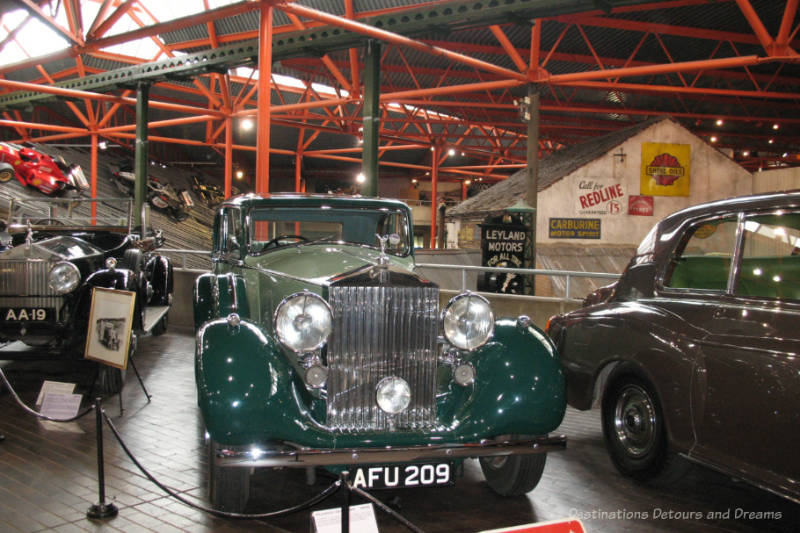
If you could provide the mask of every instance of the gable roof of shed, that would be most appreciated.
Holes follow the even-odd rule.
[[[668,117],[657,117],[639,123],[630,127],[560,150],[540,160],[538,188],[540,192],[579,168],[604,155],[634,136],[652,126],[665,120],[674,121]],[[511,176],[448,210],[446,216],[454,218],[466,218],[481,217],[500,212],[510,207],[525,197],[527,190],[527,170],[522,169]]]

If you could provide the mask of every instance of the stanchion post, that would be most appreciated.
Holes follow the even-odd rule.
[[[87,517],[95,519],[109,518],[117,516],[118,510],[114,503],[105,503],[104,470],[103,443],[103,426],[102,403],[102,398],[97,397],[95,401],[96,422],[97,444],[97,467],[99,494],[99,502],[91,506],[87,512]]]
[[[341,515],[341,533],[349,533],[349,513],[351,498],[351,493],[348,481],[349,471],[343,471],[340,475],[341,484],[343,492]]]

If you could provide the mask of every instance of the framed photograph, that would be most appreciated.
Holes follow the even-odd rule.
[[[114,367],[126,369],[131,333],[135,299],[135,293],[130,291],[115,290],[95,287],[93,291],[85,354],[85,358],[95,360]]]

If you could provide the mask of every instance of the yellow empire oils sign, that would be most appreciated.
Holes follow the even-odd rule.
[[[641,174],[641,194],[655,196],[689,196],[690,190],[690,160],[691,154],[690,145],[662,143],[642,143]]]

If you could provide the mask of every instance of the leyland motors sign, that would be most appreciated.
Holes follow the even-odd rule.
[[[482,265],[490,267],[521,268],[525,266],[525,245],[529,232],[527,227],[516,220],[503,223],[485,223],[480,225],[482,236]],[[522,277],[515,274],[501,273],[486,273],[479,281],[479,290],[517,294],[521,294],[524,289]]]

